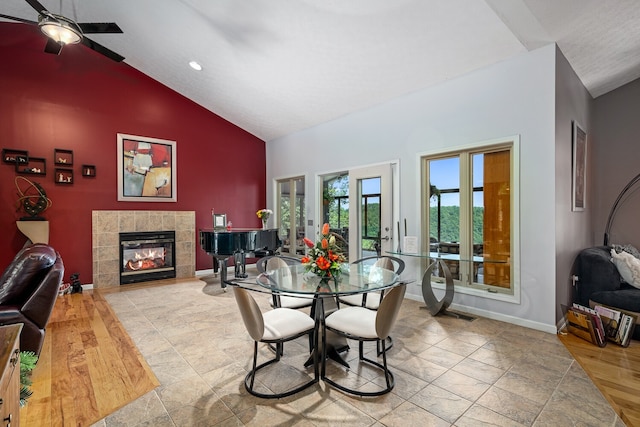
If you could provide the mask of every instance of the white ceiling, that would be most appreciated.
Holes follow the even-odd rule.
[[[556,42],[592,96],[599,96],[640,77],[640,0],[252,0],[39,0],[50,12],[63,15],[80,22],[117,22],[125,34],[89,35],[91,39],[124,56],[126,63],[262,139],[268,141],[387,101],[393,98],[431,86],[550,43]],[[0,13],[36,21],[37,13],[23,0],[1,0]],[[193,71],[187,64],[193,59],[204,66],[201,72]],[[64,49],[85,48],[81,44]]]

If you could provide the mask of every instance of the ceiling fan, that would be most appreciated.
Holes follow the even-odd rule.
[[[59,54],[65,45],[81,43],[93,50],[117,62],[124,60],[124,57],[97,43],[86,37],[85,34],[120,33],[124,33],[116,23],[79,23],[64,16],[51,13],[37,0],[24,0],[39,14],[37,22],[15,17],[0,14],[0,17],[20,22],[38,25],[43,33],[48,37],[45,49],[45,53]]]

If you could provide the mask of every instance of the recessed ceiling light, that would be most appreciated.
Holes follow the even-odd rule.
[[[198,71],[202,70],[202,67],[198,62],[194,61],[190,61],[189,64],[191,68]]]

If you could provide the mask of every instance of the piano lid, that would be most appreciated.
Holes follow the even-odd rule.
[[[265,230],[259,229],[233,229],[229,231],[222,231],[201,229],[199,233],[201,246],[209,255],[232,255],[236,252],[241,251],[249,252],[262,251],[268,251],[272,252],[278,249],[281,245],[281,241],[278,236],[278,229],[272,229]]]

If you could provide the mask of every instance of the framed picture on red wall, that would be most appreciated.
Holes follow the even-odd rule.
[[[118,185],[118,201],[153,202],[177,202],[176,141],[117,133]]]

